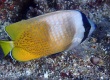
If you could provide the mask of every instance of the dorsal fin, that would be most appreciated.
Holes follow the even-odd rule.
[[[33,19],[23,20],[22,21],[11,24],[5,27],[5,29],[7,33],[13,41],[14,40],[15,40],[17,36],[19,36],[27,27],[35,22],[35,18],[31,18]]]

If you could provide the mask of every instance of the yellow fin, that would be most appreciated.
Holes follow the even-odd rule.
[[[32,19],[24,20],[22,20],[22,21],[11,24],[5,27],[5,29],[8,34],[11,38],[13,40],[17,40],[15,39],[21,35],[23,31],[25,31],[26,28],[31,25],[32,22],[32,24],[36,21],[33,17]]]
[[[11,51],[14,46],[13,41],[0,41],[0,45],[3,51],[5,56]]]
[[[12,51],[12,54],[11,54],[14,59],[20,61],[27,61],[37,58],[39,58],[39,55],[38,54],[34,54],[30,53],[23,49],[18,47],[14,47]]]

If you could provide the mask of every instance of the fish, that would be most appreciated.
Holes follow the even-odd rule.
[[[11,57],[17,61],[21,61],[23,62],[32,60],[40,58],[46,56],[50,55],[64,51],[68,51],[71,50],[79,45],[88,37],[92,34],[96,27],[96,26],[93,21],[87,18],[85,14],[80,11],[74,10],[61,10],[57,11],[48,13],[32,18],[26,20],[22,20],[18,22],[11,24],[5,27],[5,30],[11,40],[0,40],[0,50],[1,50],[0,54],[3,58],[3,54],[5,58],[9,53]]]

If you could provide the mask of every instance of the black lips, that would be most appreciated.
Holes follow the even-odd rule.
[[[90,29],[91,29],[91,26],[85,14],[81,12],[80,12],[82,16],[83,25],[85,29],[84,36],[81,42],[82,42],[88,37]]]

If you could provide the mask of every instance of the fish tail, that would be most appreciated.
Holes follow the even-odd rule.
[[[14,46],[14,45],[13,41],[4,41],[0,40],[0,57],[1,59],[7,55],[8,55],[8,54],[12,49]]]

